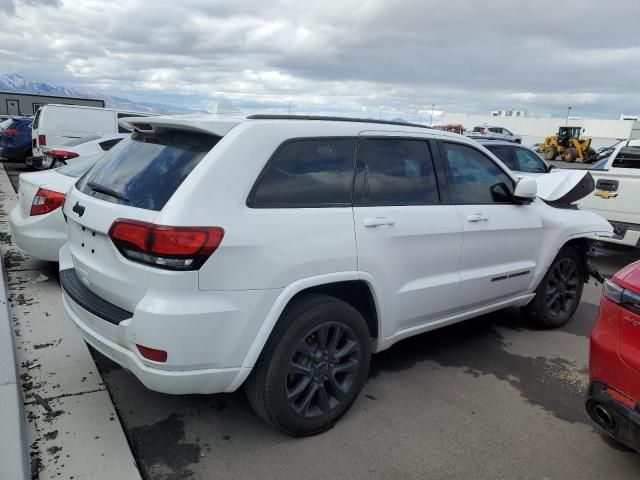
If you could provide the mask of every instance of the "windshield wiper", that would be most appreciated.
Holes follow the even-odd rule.
[[[102,185],[95,182],[89,182],[88,185],[92,190],[92,191],[116,198],[120,200],[129,203],[131,201],[121,194],[107,187]]]

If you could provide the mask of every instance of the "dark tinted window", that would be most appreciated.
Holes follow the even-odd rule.
[[[359,169],[362,173],[362,180],[358,182],[361,192],[357,202],[366,205],[389,205],[428,204],[439,203],[439,198],[437,184],[428,142],[421,140],[399,139],[386,138],[382,139],[366,139],[361,141],[358,148],[358,159]]]
[[[640,168],[640,147],[623,147],[619,152],[613,162],[611,167],[622,168]]]
[[[123,139],[121,138],[115,138],[113,139],[107,140],[99,143],[100,148],[105,151],[109,150]]]
[[[249,206],[266,207],[312,207],[350,204],[355,162],[355,140],[351,138],[327,138],[325,139],[302,139],[288,142],[279,147],[269,162],[265,171],[259,179],[248,202]]]
[[[513,182],[491,159],[472,147],[460,144],[450,143],[443,143],[444,163],[450,194],[451,202],[462,204],[477,204],[500,203],[509,201],[508,194],[512,192]]]
[[[33,124],[33,129],[37,129],[39,124],[39,120],[42,112],[42,109],[38,109],[38,111],[36,112]]]
[[[505,164],[509,168],[512,170],[517,170],[515,161],[513,155],[512,151],[512,147],[508,146],[500,145],[484,145],[489,150]]]
[[[542,159],[532,152],[526,149],[522,148],[515,148],[516,157],[519,165],[518,168],[519,171],[534,173],[544,173],[547,171],[546,166]]]
[[[219,141],[220,137],[201,133],[164,129],[158,129],[151,134],[134,132],[130,138],[123,139],[116,149],[110,150],[90,173],[81,180],[79,188],[85,193],[109,201],[151,210],[161,210],[184,180],[201,160]]]

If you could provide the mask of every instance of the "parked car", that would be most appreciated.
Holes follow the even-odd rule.
[[[21,174],[19,178],[18,203],[10,213],[9,220],[12,243],[20,250],[40,260],[57,262],[60,249],[67,239],[65,219],[61,207],[65,199],[65,195],[71,186],[98,161],[109,150],[123,138],[114,138],[106,141],[104,137],[97,141],[87,142],[99,146],[101,142],[114,142],[105,150],[99,150],[92,154],[81,157],[77,157],[78,161],[55,169]]]
[[[609,157],[598,162],[590,171],[596,183],[595,191],[580,200],[577,205],[582,209],[592,211],[605,217],[614,227],[615,236],[606,240],[610,242],[635,247],[640,246],[640,211],[637,207],[640,203],[640,140],[630,140],[619,144]]]
[[[33,157],[43,157],[43,147],[61,145],[72,140],[97,134],[102,135],[121,133],[130,133],[128,129],[118,123],[122,118],[147,115],[143,113],[126,111],[109,108],[91,107],[72,105],[47,104],[42,106],[36,113],[32,128],[33,152]]]
[[[551,328],[566,324],[576,310],[589,271],[585,255],[593,235],[611,235],[611,225],[594,213],[567,208],[561,197],[550,203],[537,198],[537,177],[518,178],[473,141],[459,135],[408,124],[316,117],[254,115],[241,120],[211,117],[129,119],[135,130],[70,189],[64,207],[69,239],[60,252],[60,279],[66,311],[90,345],[133,373],[149,389],[172,394],[232,392],[244,384],[251,405],[262,418],[285,433],[296,436],[315,434],[330,428],[352,405],[367,378],[371,352],[383,351],[401,339],[507,307],[519,307],[540,326]],[[540,181],[556,182],[555,194],[575,189],[562,175],[545,175]]]
[[[14,117],[3,131],[0,143],[0,156],[12,161],[22,161],[31,154],[31,129],[32,117]]]
[[[586,403],[586,409],[591,417],[606,433],[619,442],[640,452],[640,262],[636,262],[619,271],[611,280],[605,281],[600,305],[599,316],[591,335],[589,367],[590,381]]]
[[[131,134],[129,133],[115,133],[117,134],[100,135],[96,134],[79,139],[73,140],[60,146],[47,147],[43,147],[43,156],[30,159],[26,163],[34,168],[39,170],[52,168],[56,168],[63,165],[74,163],[93,156],[101,156],[121,140]]]
[[[482,138],[499,140],[503,140],[516,143],[521,143],[523,139],[519,136],[514,134],[505,128],[497,126],[490,126],[486,125],[474,127],[472,131],[464,133],[471,138]]]
[[[533,150],[524,146],[515,144],[511,142],[494,140],[483,140],[481,139],[477,141],[498,158],[515,173],[522,173],[539,174],[551,172],[552,167],[548,164]]]
[[[9,127],[9,126],[13,121],[14,120],[11,117],[7,118],[0,118],[0,140],[1,138],[3,133],[5,129]]]

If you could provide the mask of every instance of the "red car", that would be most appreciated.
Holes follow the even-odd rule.
[[[640,260],[624,268],[604,283],[598,319],[591,336],[590,347],[590,382],[586,404],[587,411],[594,421],[616,440],[635,450],[640,452]]]

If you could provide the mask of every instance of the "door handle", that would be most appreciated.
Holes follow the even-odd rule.
[[[599,190],[615,192],[618,189],[619,183],[617,180],[603,179],[599,179],[596,184],[596,189]]]
[[[475,214],[472,214],[467,217],[467,221],[471,222],[475,222],[488,221],[489,217],[485,214],[479,213]]]
[[[386,217],[376,217],[374,218],[365,218],[363,221],[364,226],[369,228],[381,226],[391,226],[395,224],[395,222],[393,219]]]

